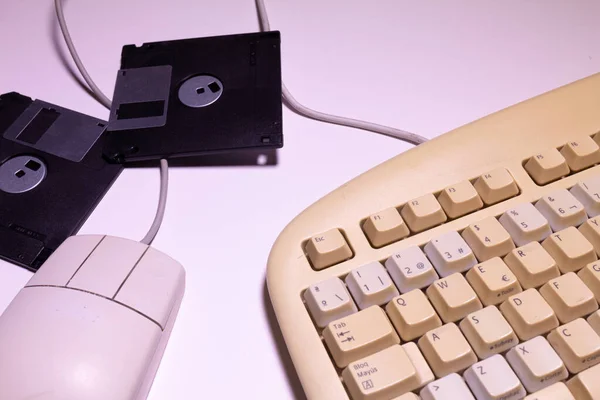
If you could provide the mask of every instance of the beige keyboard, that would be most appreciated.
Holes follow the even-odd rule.
[[[516,105],[438,137],[380,165],[335,190],[304,211],[286,227],[274,245],[268,263],[268,288],[277,318],[304,391],[309,399],[397,400],[422,399],[600,399],[600,207],[600,73]]]

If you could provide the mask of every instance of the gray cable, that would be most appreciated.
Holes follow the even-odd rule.
[[[55,0],[55,6],[57,17],[64,39],[72,57],[79,71],[90,88],[100,102],[109,109],[111,108],[111,100],[100,90],[86,70],[76,50],[71,37],[68,31],[62,5],[62,0]],[[152,224],[147,233],[140,242],[149,246],[153,241],[159,230],[163,220],[166,207],[168,188],[168,162],[164,159],[160,159],[160,190],[157,210]]]
[[[64,15],[63,9],[62,0],[55,0],[55,6],[58,22],[68,49],[79,71],[99,102],[101,103],[109,109],[111,108],[111,100],[100,90],[91,77],[84,66],[74,46],[73,41],[68,30]]]
[[[282,97],[286,105],[292,110],[303,116],[328,123],[346,126],[382,134],[388,136],[417,145],[429,140],[417,134],[402,130],[369,122],[329,114],[310,109],[297,101],[291,94],[282,81]],[[264,0],[255,0],[262,31],[270,31],[270,26]]]

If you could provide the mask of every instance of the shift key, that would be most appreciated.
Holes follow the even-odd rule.
[[[338,367],[343,368],[352,362],[375,353],[400,342],[399,338],[384,311],[378,306],[372,306],[359,312],[332,322],[324,329],[323,334],[324,340],[334,360]]]

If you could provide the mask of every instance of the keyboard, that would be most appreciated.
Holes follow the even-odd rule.
[[[515,105],[447,133],[399,155],[344,184],[303,211],[281,232],[268,258],[267,288],[286,344],[305,393],[309,399],[396,400],[423,399],[600,399],[600,184],[600,73]]]

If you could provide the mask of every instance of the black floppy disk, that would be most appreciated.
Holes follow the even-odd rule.
[[[102,140],[107,122],[39,100],[34,100],[15,92],[0,95],[0,258],[31,270],[36,271],[41,265],[64,240],[78,231],[123,169],[121,165],[108,163],[102,156]]]
[[[275,149],[283,147],[282,120],[280,49],[279,31],[264,32],[147,43],[140,46],[128,45],[122,48],[121,68],[118,72],[104,148],[104,156],[112,162],[128,162],[220,153],[232,153],[260,149]]]

